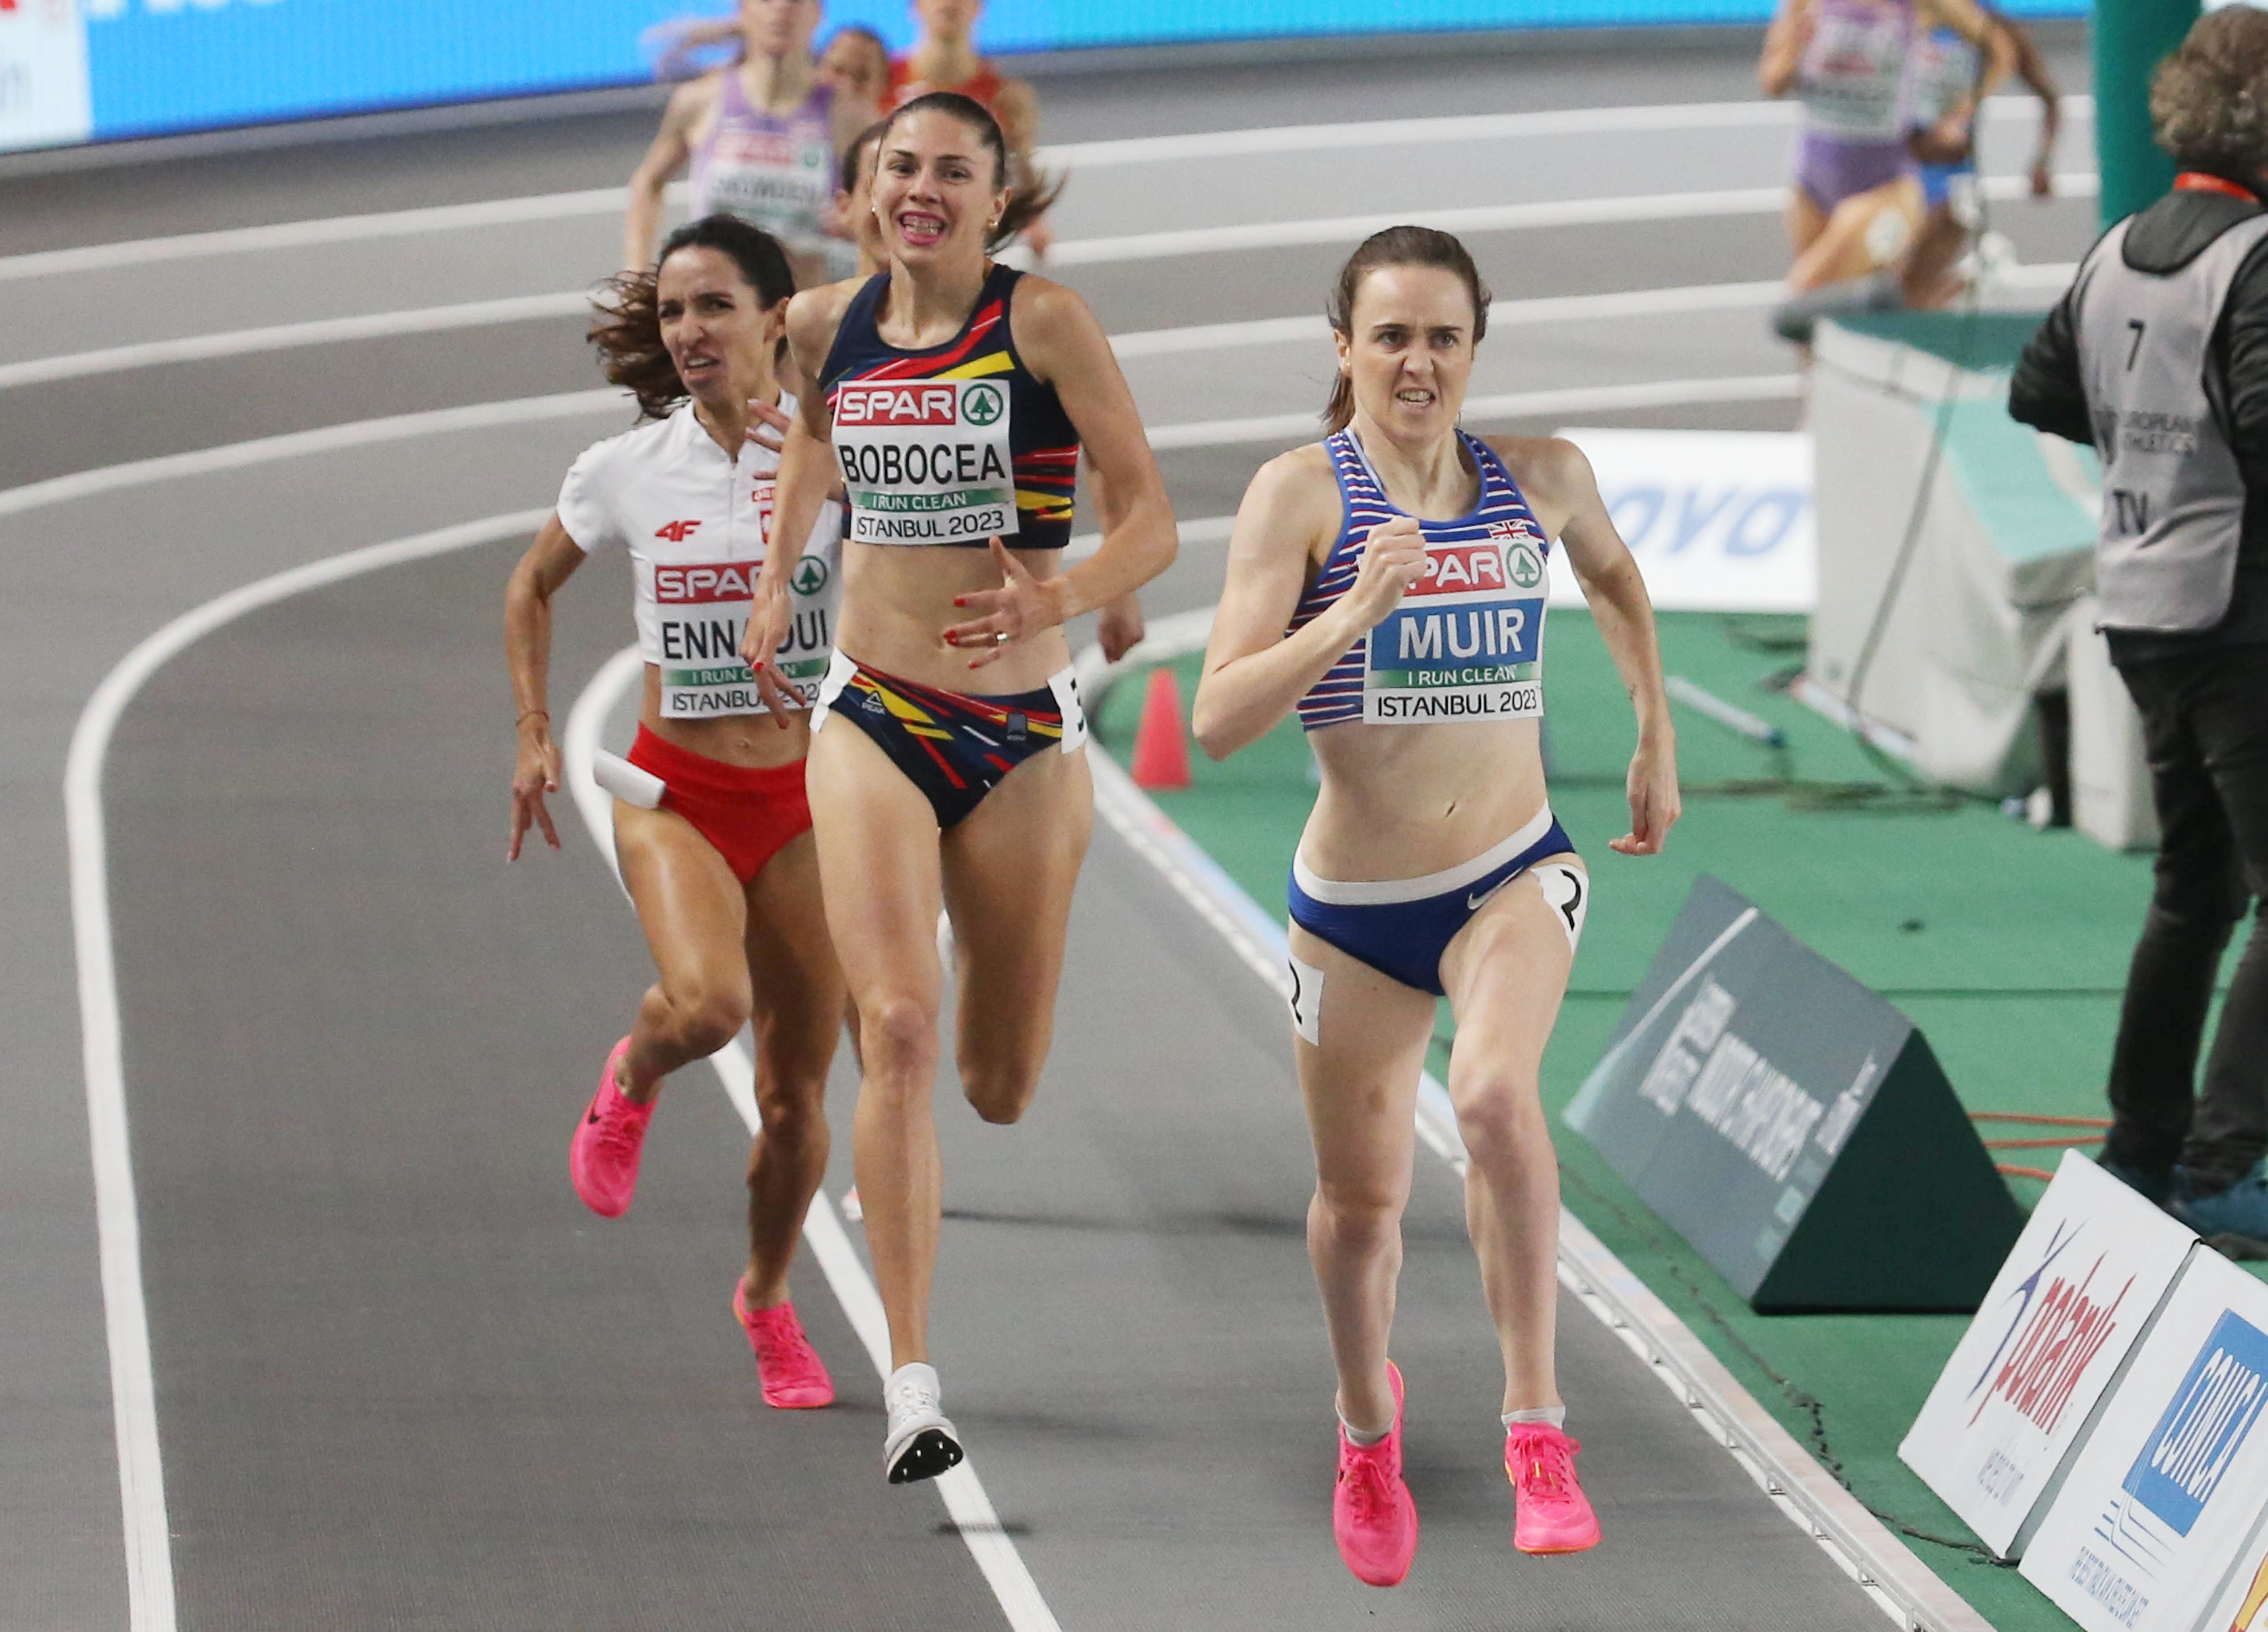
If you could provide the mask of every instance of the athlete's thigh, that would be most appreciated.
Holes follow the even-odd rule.
[[[1293,924],[1288,934],[1295,980],[1294,1052],[1321,1182],[1328,1188],[1383,1200],[1406,1197],[1414,1147],[1416,1101],[1437,1007],[1433,995],[1406,986]]]
[[[1022,763],[942,840],[943,898],[953,922],[963,1051],[993,1043],[1011,1048],[1035,1029],[1043,1033],[1050,1024],[1064,953],[1071,898],[1094,826],[1093,789],[1084,751],[1066,755],[1051,750]]]
[[[1571,853],[1545,859],[1497,892],[1469,921],[1444,954],[1440,969],[1457,1026],[1452,1067],[1470,1065],[1515,1072],[1523,1082],[1534,1078],[1563,1001],[1583,917],[1587,912],[1589,882],[1582,863]]]
[[[1863,277],[1898,258],[1911,242],[1920,215],[1918,189],[1911,181],[1902,178],[1841,202],[1830,217],[1820,237],[1805,255],[1802,263],[1814,286]]]
[[[845,985],[826,920],[815,839],[808,830],[785,845],[748,885],[746,956],[753,985],[759,1042],[778,1052],[780,1067],[823,1073],[832,1058],[843,1016]]]
[[[643,809],[617,801],[615,804],[615,836],[617,861],[666,991],[691,993],[738,986],[746,980],[742,944],[746,909],[741,886],[724,857],[681,816],[667,809]]]
[[[806,773],[827,923],[850,992],[870,1014],[875,1002],[909,996],[933,1004],[941,983],[935,929],[940,898],[938,825],[927,800],[877,746],[850,721],[837,715],[814,739]]]
[[[1812,199],[1807,190],[1800,184],[1792,188],[1785,216],[1785,222],[1793,255],[1801,255],[1818,238],[1826,226],[1828,216]]]

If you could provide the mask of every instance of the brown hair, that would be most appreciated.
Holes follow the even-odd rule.
[[[622,273],[603,282],[604,295],[593,299],[598,314],[587,334],[608,381],[632,391],[645,418],[663,418],[689,396],[662,341],[657,299],[659,269],[671,255],[685,247],[711,247],[731,257],[766,311],[793,297],[794,278],[784,249],[771,235],[734,217],[718,214],[682,225],[665,239],[652,270]]]
[[[2268,14],[2248,5],[2233,5],[2202,16],[2174,53],[2158,66],[2151,79],[2149,104],[2155,141],[2183,166],[2257,186],[2268,163]]]
[[[998,119],[981,102],[955,92],[931,92],[906,101],[882,120],[878,138],[884,138],[901,119],[918,112],[935,111],[954,118],[975,130],[995,160],[995,185],[1011,188],[1011,198],[998,222],[989,230],[984,245],[988,252],[1006,245],[1044,214],[1060,196],[1063,182],[1011,154]]]
[[[1361,284],[1373,271],[1394,266],[1434,267],[1450,271],[1464,282],[1475,314],[1472,341],[1476,347],[1484,336],[1491,296],[1469,252],[1458,239],[1449,233],[1417,225],[1397,225],[1377,233],[1359,245],[1343,267],[1326,306],[1326,317],[1336,335],[1352,339],[1352,312]],[[1351,376],[1344,370],[1336,375],[1322,417],[1327,433],[1344,430],[1353,417],[1354,400]]]

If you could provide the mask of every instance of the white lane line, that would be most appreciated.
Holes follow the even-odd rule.
[[[631,410],[627,394],[608,388],[364,420],[97,469],[0,491],[0,518],[114,491],[292,458],[463,431]],[[1621,386],[1541,391],[1467,399],[1465,415],[1477,420],[1710,402],[1793,398],[1799,393],[1796,375],[1771,375],[1658,381]],[[1255,418],[1187,423],[1155,427],[1150,433],[1152,448],[1169,450],[1270,442],[1315,432],[1315,415],[1298,413]]]
[[[97,1215],[99,1259],[114,1402],[132,1632],[174,1632],[176,1607],[131,1158],[101,788],[105,758],[117,722],[140,688],[157,669],[195,642],[250,610],[355,574],[534,530],[549,511],[530,511],[495,517],[349,553],[271,576],[225,594],[174,619],[136,646],[104,677],[86,703],[73,733],[63,776],[70,890]]]
[[[1467,398],[1462,417],[1476,421],[1705,403],[1795,399],[1800,394],[1800,379],[1794,373],[1661,380],[1616,386],[1562,388]],[[1303,412],[1244,418],[1183,423],[1150,427],[1147,437],[1153,450],[1165,451],[1273,442],[1320,435],[1318,414]]]
[[[1289,152],[1313,152],[1389,145],[1471,143],[1539,137],[1729,128],[1793,128],[1797,109],[1790,101],[1746,100],[1733,102],[1611,107],[1295,125],[1059,144],[1041,149],[1036,157],[1044,166],[1090,168]],[[1986,120],[2036,122],[2037,104],[2031,97],[1989,98]],[[2060,103],[2066,122],[2093,118],[2092,96],[2066,95]]]
[[[1785,207],[1789,189],[1782,183],[1768,186],[1645,195],[1612,196],[1444,208],[1422,208],[1328,218],[1245,223],[1061,241],[1055,245],[1045,265],[1055,268],[1336,243],[1352,244],[1390,225],[1418,225],[1453,233],[1481,233],[1582,225],[1647,223],[1776,213]],[[2055,177],[2058,197],[2095,196],[2100,179],[2092,173],[2068,173]],[[1986,197],[1999,202],[2029,196],[2028,184],[2020,177],[1992,176],[1981,187]]]
[[[1889,1620],[1933,1632],[1992,1632],[1987,1622],[1817,1464],[1677,1317],[1574,1215],[1561,1208],[1558,1276],[1589,1312],[1621,1339],[1786,1517],[1814,1540]],[[1089,754],[1099,813],[1230,945],[1249,969],[1289,1004],[1288,946],[1285,929],[1145,794],[1108,754],[1098,750]],[[1421,1138],[1462,1177],[1466,1158],[1446,1089],[1428,1072],[1422,1074],[1416,1123]],[[1178,617],[1144,648],[1151,662],[1203,644],[1212,611],[1206,609]],[[1101,668],[1097,654],[1081,654],[1083,688],[1090,673]]]
[[[624,415],[622,428],[627,428],[634,404],[627,394],[610,387],[591,390],[489,402],[348,423],[95,469],[0,491],[0,518],[95,495],[287,459],[389,442],[497,426],[619,411]]]
[[[627,188],[617,187],[327,218],[66,248],[0,258],[0,282],[57,276],[71,276],[125,266],[300,247],[313,245],[427,234],[540,221],[620,214],[627,203]],[[673,198],[682,199],[681,185],[672,189]]]
[[[1085,169],[1284,151],[1319,151],[1384,144],[1440,144],[1535,136],[1793,125],[1793,106],[1784,102],[1743,102],[1609,108],[1278,127],[1057,145],[1039,151],[1045,167]],[[340,242],[475,229],[507,224],[616,214],[626,205],[626,188],[604,188],[299,221],[104,244],[0,257],[0,282],[81,273],[124,266]],[[2034,105],[2026,98],[1995,98],[1987,104],[1988,121],[2027,120]],[[2092,98],[2068,94],[2062,103],[2067,122],[2092,117]],[[670,189],[673,203],[684,199],[681,182]]]
[[[592,310],[589,295],[580,291],[518,297],[320,320],[141,343],[0,365],[0,390],[173,363],[209,359],[417,333],[427,333],[586,314]]]
[[[1012,1632],[1060,1632],[1059,1626],[998,1515],[970,1458],[934,1481],[955,1529],[961,1536],[1003,1609]],[[590,777],[592,759],[607,719],[623,692],[638,679],[644,667],[634,645],[612,656],[575,699],[563,734],[563,778],[591,840],[621,883],[613,846],[612,801]],[[805,1221],[804,1237],[865,1348],[877,1376],[886,1382],[892,1370],[887,1318],[877,1292],[823,1188],[814,1195]],[[762,1126],[753,1094],[754,1061],[738,1039],[710,1058],[720,1085],[753,1137]]]

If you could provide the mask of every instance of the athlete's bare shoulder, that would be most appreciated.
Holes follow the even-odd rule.
[[[666,108],[664,123],[688,129],[703,121],[713,112],[719,100],[724,74],[730,70],[718,70],[685,82],[672,93]]]
[[[1484,439],[1529,498],[1569,509],[1596,494],[1596,482],[1587,458],[1575,444],[1565,438],[1504,436]]]
[[[1245,535],[1247,520],[1255,525],[1254,543],[1262,548],[1298,548],[1314,557],[1326,553],[1344,519],[1344,508],[1328,449],[1320,442],[1301,446],[1267,461],[1254,475],[1240,508],[1238,535]]]
[[[848,306],[865,281],[865,277],[858,277],[816,286],[798,292],[791,300],[786,320],[789,340],[800,355],[821,357],[832,343]]]

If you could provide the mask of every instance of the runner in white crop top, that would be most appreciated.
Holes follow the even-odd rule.
[[[573,463],[556,507],[515,570],[506,595],[506,637],[519,734],[509,855],[515,859],[531,823],[559,847],[545,801],[562,774],[547,696],[552,600],[591,553],[622,548],[633,558],[639,652],[647,660],[637,736],[625,762],[604,757],[593,769],[615,794],[614,853],[659,970],[629,1032],[608,1053],[570,1146],[569,1172],[578,1196],[601,1217],[617,1216],[632,1203],[644,1133],[666,1075],[725,1046],[754,1018],[760,1124],[748,1171],[750,1253],[732,1301],[754,1350],[767,1403],[803,1408],[831,1402],[833,1385],[788,1302],[788,1273],[806,1212],[826,1168],[828,1135],[822,1097],[847,999],[826,920],[803,774],[810,735],[803,710],[769,713],[737,652],[752,580],[764,560],[777,454],[751,439],[782,395],[772,368],[794,279],[777,240],[732,218],[711,218],[673,233],[653,274],[622,277],[593,336],[611,380],[631,387],[652,422],[593,447]],[[836,598],[839,526],[829,506],[787,578],[795,604],[792,685],[810,698],[825,668]]]
[[[1467,1210],[1505,1366],[1506,1466],[1516,1492],[1515,1547],[1543,1554],[1595,1546],[1599,1525],[1576,1478],[1554,1370],[1557,1171],[1537,1077],[1589,901],[1589,876],[1549,805],[1539,749],[1544,554],[1565,550],[1638,714],[1638,744],[1628,773],[1631,830],[1608,847],[1633,856],[1657,852],[1679,811],[1674,750],[1647,595],[1580,452],[1564,440],[1464,435],[1456,425],[1490,299],[1463,246],[1432,229],[1396,226],[1366,241],[1346,265],[1329,305],[1341,370],[1328,419],[1335,435],[1272,460],[1253,480],[1239,512],[1193,721],[1206,753],[1220,758],[1300,712],[1322,769],[1322,786],[1294,861],[1290,941],[1294,1046],[1317,1163],[1307,1236],[1338,1371],[1339,1473],[1333,1497],[1335,1540],[1351,1573],[1374,1586],[1401,1581],[1418,1548],[1418,1516],[1401,1469],[1402,1378],[1387,1360],[1418,1086],[1443,994],[1457,1023],[1447,1081],[1469,1160]]]

